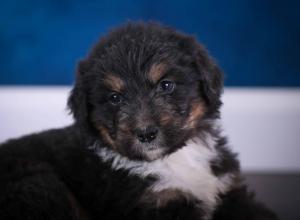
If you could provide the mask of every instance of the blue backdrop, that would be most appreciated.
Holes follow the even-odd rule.
[[[19,84],[33,85],[72,84],[74,77],[74,69],[79,59],[85,56],[88,50],[97,39],[111,28],[130,20],[152,20],[157,21],[194,35],[203,42],[225,72],[227,86],[300,86],[300,1],[284,0],[231,0],[227,1],[205,0],[176,1],[166,0],[108,0],[104,1],[80,0],[24,0],[0,2],[0,60],[1,64],[0,81],[1,85]]]

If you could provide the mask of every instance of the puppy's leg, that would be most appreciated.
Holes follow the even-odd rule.
[[[254,194],[249,192],[245,186],[240,187],[229,192],[221,197],[221,202],[218,208],[216,209],[213,220],[243,220],[276,220],[278,219],[274,213],[273,213],[262,204],[256,201],[254,197]]]
[[[207,219],[204,214],[203,210],[201,210],[200,205],[200,203],[194,202],[173,201],[168,203],[165,207],[153,209],[148,209],[145,213],[144,211],[142,219],[151,220],[199,220],[203,220]]]
[[[167,190],[157,193],[151,193],[143,197],[140,204],[138,206],[130,215],[130,219],[156,220],[203,220],[207,219],[207,210],[204,210],[201,202],[188,194],[186,194],[176,190]]]
[[[48,164],[29,161],[22,161],[18,160],[9,162],[1,161],[0,192],[0,220],[69,220],[86,219],[83,214],[82,210],[75,199],[64,184],[59,179]]]

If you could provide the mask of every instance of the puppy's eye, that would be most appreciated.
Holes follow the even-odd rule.
[[[108,97],[108,100],[111,104],[116,105],[120,104],[122,101],[122,96],[120,94],[113,92],[115,93],[111,93]]]
[[[174,91],[175,87],[175,83],[169,80],[164,80],[160,82],[159,85],[159,90],[166,93],[172,93]]]

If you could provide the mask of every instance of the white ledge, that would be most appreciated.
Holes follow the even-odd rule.
[[[300,89],[287,89],[239,88],[226,88],[223,98],[224,104],[222,110],[224,128],[224,132],[229,138],[230,144],[234,150],[239,153],[243,170],[248,171],[293,171],[300,172]],[[30,133],[48,129],[61,127],[72,123],[72,118],[68,113],[66,106],[66,101],[71,87],[45,87],[0,87],[0,142],[7,139]]]

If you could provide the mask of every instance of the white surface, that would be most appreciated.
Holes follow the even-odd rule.
[[[225,133],[228,134],[230,143],[234,150],[238,152],[242,162],[242,166],[245,170],[276,171],[300,171],[300,89],[226,89],[223,99],[224,105],[222,110],[223,116],[223,121]]]
[[[70,124],[72,123],[72,117],[68,114],[68,110],[66,108],[66,103],[70,88],[68,87],[0,87],[0,142],[4,141],[5,139],[14,137],[51,128],[55,128]]]
[[[300,172],[300,89],[252,89],[226,88],[223,99],[224,105],[222,111],[223,116],[224,132],[229,138],[230,144],[239,155],[243,169],[249,171],[296,171]],[[0,87],[0,142],[10,138],[42,130],[64,126],[72,123],[72,118],[68,113],[66,106],[66,101],[71,87]]]

